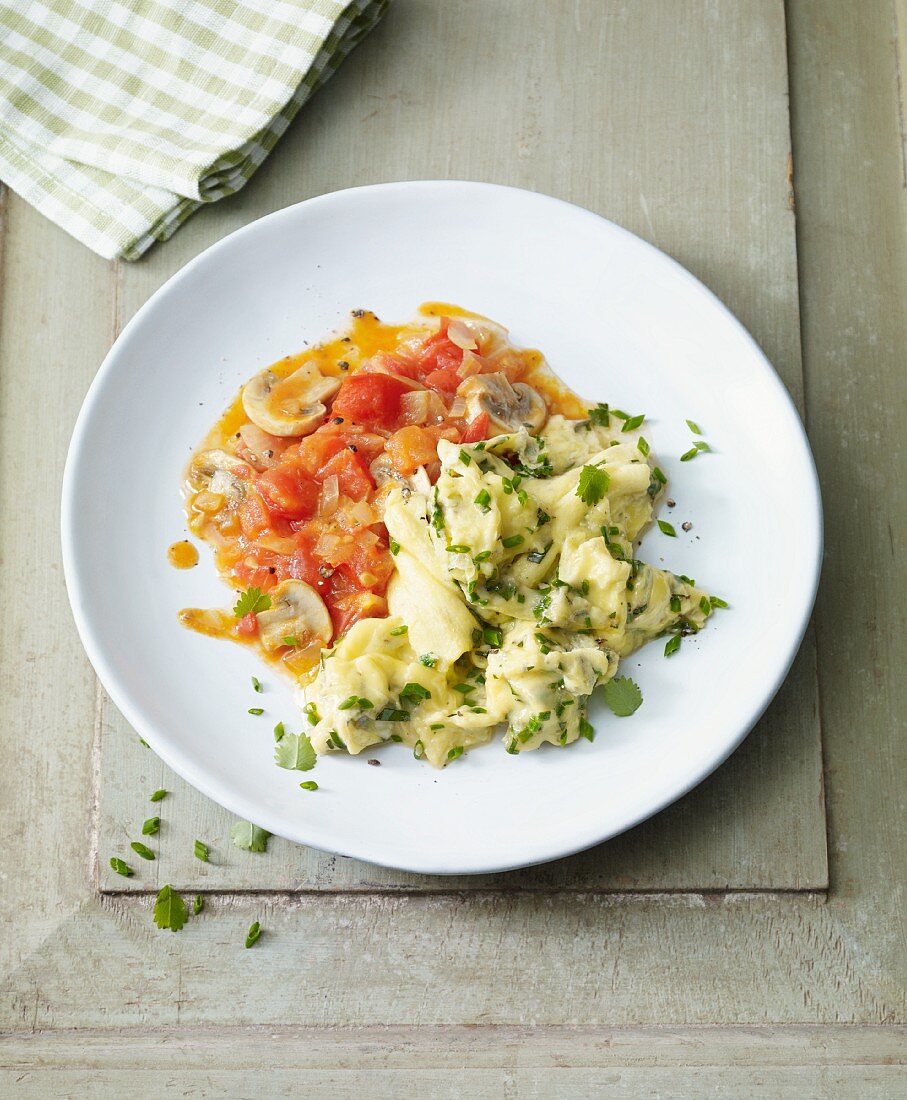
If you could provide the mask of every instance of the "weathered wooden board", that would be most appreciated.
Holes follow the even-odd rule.
[[[461,176],[519,184],[580,202],[639,232],[686,263],[719,292],[760,337],[798,402],[802,394],[794,232],[786,173],[790,152],[782,12],[776,4],[672,4],[670,18],[660,6],[503,0],[485,4],[398,4],[376,36],[310,107],[258,179],[242,195],[193,221],[174,241],[120,272],[118,311],[123,322],[176,267],[227,230],[292,201],[341,187],[385,179]],[[599,889],[816,889],[827,883],[819,721],[816,700],[814,643],[811,634],[784,694],[744,749],[708,784],[651,824],[606,847],[545,868],[506,876],[445,880],[394,873],[277,842],[268,857],[256,859],[229,851],[229,816],[169,777],[161,782],[179,793],[162,809],[167,822],[158,863],[128,881],[109,870],[109,856],[126,848],[143,819],[160,767],[135,747],[135,737],[105,699],[101,699],[100,883],[105,890],[149,890],[159,879],[211,889],[452,889],[504,887]],[[191,852],[196,835],[213,843],[218,861],[202,868]],[[444,43],[426,72],[424,52],[428,40]],[[656,67],[639,62],[649,56],[661,59]]]

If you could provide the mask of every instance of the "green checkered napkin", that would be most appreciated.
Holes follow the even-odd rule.
[[[167,239],[199,206],[239,191],[258,168],[303,103],[322,85],[383,14],[387,0],[35,0],[0,0],[0,178],[49,218],[102,256],[136,259],[156,240]]]

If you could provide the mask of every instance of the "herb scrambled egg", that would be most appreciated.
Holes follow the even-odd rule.
[[[429,494],[397,488],[388,495],[384,517],[398,569],[388,588],[388,618],[359,620],[333,649],[324,651],[316,678],[299,692],[316,751],[344,750],[354,754],[382,742],[401,741],[437,767],[501,733],[507,752],[520,753],[547,742],[561,746],[593,733],[585,715],[591,691],[615,677],[619,659],[660,634],[696,632],[711,612],[710,598],[690,580],[633,559],[633,543],[650,520],[665,480],[637,434],[606,413],[580,421],[551,416],[541,438],[522,431],[474,444],[438,443],[441,475]]]

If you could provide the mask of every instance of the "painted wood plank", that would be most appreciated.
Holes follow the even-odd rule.
[[[578,1095],[652,1097],[795,1095],[803,1100],[854,1095],[870,1098],[902,1096],[905,1081],[903,1028],[850,1028],[644,1029],[628,1031],[581,1028],[384,1028],[345,1030],[170,1030],[139,1037],[125,1030],[44,1034],[0,1040],[0,1081],[18,1096],[116,1095],[142,1088],[159,1089],[163,1063],[169,1086],[199,1096],[260,1096],[262,1060],[268,1061],[268,1096],[296,1097],[302,1087],[311,1095],[398,1097],[402,1095],[497,1097],[504,1095],[539,1097]],[[198,1059],[201,1045],[207,1053],[202,1065]]]
[[[306,110],[260,174],[239,196],[197,216],[171,243],[122,271],[121,308],[125,319],[179,266],[225,232],[288,203],[342,187],[394,178],[465,177],[511,183],[559,195],[610,216],[680,259],[719,293],[763,344],[798,402],[802,393],[793,220],[786,177],[789,153],[783,13],[777,3],[708,4],[693,0],[672,6],[501,0],[493,4],[449,4],[394,4],[386,22]],[[239,856],[228,849],[229,816],[171,777],[137,748],[134,736],[105,698],[101,698],[100,885],[109,891],[153,889],[159,874],[178,884],[213,889],[465,889],[493,887],[555,889],[817,889],[827,884],[819,722],[816,704],[814,640],[810,634],[782,697],[747,744],[715,778],[658,820],[607,846],[539,870],[492,878],[440,880],[395,873],[276,842],[266,858]],[[174,790],[159,843],[166,857],[131,881],[112,874],[106,861],[131,839],[145,814],[147,791],[160,783]],[[196,835],[213,843],[217,862],[203,868],[191,855]],[[444,42],[427,70],[424,63],[427,42]]]

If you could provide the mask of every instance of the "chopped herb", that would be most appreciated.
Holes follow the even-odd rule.
[[[588,419],[591,423],[601,427],[610,427],[610,412],[608,404],[598,403],[596,407],[588,411]]]
[[[702,596],[699,602],[699,606],[704,615],[709,616],[713,607],[708,596]]]
[[[251,924],[245,940],[245,946],[247,949],[253,946],[261,936],[261,929],[260,922],[256,921]]]
[[[476,555],[473,560],[477,564],[487,560],[491,557],[491,550],[485,550]]]
[[[399,636],[406,635],[408,632],[408,626],[405,624],[394,628],[390,630],[390,636],[394,637]]]
[[[675,653],[679,650],[681,643],[681,636],[678,634],[671,637],[665,645],[664,656],[668,657]]]
[[[451,761],[458,758],[464,754],[464,746],[455,746],[448,751],[447,760]]]
[[[248,711],[249,714],[255,716],[261,716],[264,712],[263,708],[257,707],[249,708]]]
[[[389,541],[389,548],[392,555],[396,556],[399,552],[401,548],[399,542],[391,538]]]
[[[610,410],[613,415],[622,420],[625,421],[629,418],[629,414],[620,409],[613,408]]]
[[[154,922],[159,929],[168,929],[176,933],[184,927],[187,915],[186,906],[181,896],[168,884],[162,887],[157,896],[154,907],[153,914]]]
[[[429,653],[420,656],[419,660],[422,665],[426,667],[433,668],[438,664],[438,658]]]
[[[275,742],[280,742],[283,738],[286,732],[286,730],[283,722],[281,721],[276,724],[274,728],[274,734]]]
[[[358,696],[352,695],[338,705],[338,710],[343,711],[351,708],[355,706],[358,700]]]
[[[659,528],[664,535],[671,537],[676,537],[676,531],[672,524],[664,520],[658,519],[658,524]]]
[[[209,848],[205,843],[197,839],[194,841],[194,852],[195,858],[203,862],[209,862]]]
[[[641,436],[637,442],[637,449],[646,457],[650,454],[650,447],[645,438]]]
[[[446,547],[447,552],[452,553],[459,553],[468,554],[472,551],[469,546],[462,544],[451,544]]]
[[[441,533],[444,528],[444,522],[443,513],[440,504],[436,503],[431,516],[431,523],[437,533]]]
[[[266,852],[267,842],[271,835],[268,831],[248,821],[238,821],[231,827],[230,834],[233,845],[242,850],[257,853]]]
[[[169,792],[165,789],[158,789],[151,795],[149,800],[152,802],[158,802],[162,800],[166,797]]]
[[[454,685],[453,686],[453,690],[465,696],[466,695],[475,690],[475,684],[459,683]]]
[[[609,486],[610,478],[607,472],[599,467],[586,465],[582,468],[579,479],[576,494],[586,505],[593,506],[603,498]]]
[[[155,853],[152,850],[142,843],[138,841],[133,841],[130,846],[134,852],[144,859],[151,861],[156,859]]]
[[[633,680],[627,677],[618,677],[607,682],[604,687],[604,695],[605,701],[616,716],[623,717],[631,715],[638,709],[642,702],[642,693]]]
[[[681,609],[681,601],[680,597],[676,595],[672,595],[669,602],[670,611],[674,613],[679,613]]]
[[[549,543],[546,547],[533,550],[526,555],[527,560],[535,564],[541,563],[550,549],[552,544]],[[520,594],[517,598],[520,603],[525,602],[525,597]]]
[[[110,862],[111,868],[118,874],[125,877],[131,877],[134,873],[133,869],[124,861],[117,857],[111,857]]]
[[[467,451],[461,448],[459,455],[459,459],[461,463],[467,466],[471,465],[471,457]]]
[[[429,726],[430,730],[435,731],[443,729],[445,724],[442,722],[434,723]]]
[[[652,474],[656,481],[663,485],[667,483],[667,479],[665,475],[661,469],[657,466],[652,469]]]
[[[645,419],[645,414],[641,414],[626,418],[621,430],[623,432],[629,432],[641,426]]]
[[[312,779],[308,781],[304,781],[300,783],[300,788],[304,790],[314,791],[318,789],[318,783]]]
[[[294,635],[289,635],[282,638],[282,644],[289,647],[294,647],[298,645],[298,638]]]
[[[400,700],[412,699],[418,702],[431,699],[431,692],[422,685],[414,682],[408,682],[400,692]]]
[[[521,544],[524,540],[523,536],[519,534],[513,534],[515,535],[508,536],[502,539],[502,545],[506,548],[512,548]]]
[[[550,522],[551,516],[542,509],[538,507],[537,514],[537,528],[539,528]]]
[[[581,736],[590,742],[592,742],[594,738],[594,728],[590,722],[584,717],[579,719],[579,732]]]
[[[260,587],[249,587],[239,597],[234,607],[234,614],[237,618],[241,618],[248,614],[268,610],[271,606],[271,600],[269,596],[261,591]]]
[[[145,820],[142,827],[142,835],[154,835],[160,830],[160,816],[155,816]]]
[[[685,462],[692,460],[699,452],[706,452],[710,450],[709,445],[705,442],[701,440],[697,440],[692,447],[681,456],[680,461]]]
[[[317,724],[320,720],[320,716],[315,703],[313,702],[308,702],[303,708],[303,712],[311,725]]]
[[[688,418],[685,422],[692,433],[696,435],[703,435],[701,428],[693,421]]]
[[[263,688],[260,682],[256,676],[252,676],[251,681],[253,689],[256,693],[263,693]]]
[[[294,734],[288,732],[275,747],[275,761],[278,766],[285,769],[307,771],[313,769],[316,763],[316,755],[309,738],[305,733]]]
[[[726,608],[730,605],[723,599],[714,595],[709,597],[712,608]]]
[[[204,907],[204,902],[201,894],[196,894],[193,903],[192,909],[193,915],[198,915]]]
[[[480,507],[485,512],[490,511],[490,494],[484,487],[477,495],[474,500],[474,503]]]
[[[400,722],[407,721],[411,718],[409,712],[403,709],[386,706],[376,715],[376,720],[384,722]]]
[[[503,644],[503,634],[500,629],[490,628],[483,629],[483,639],[490,646],[498,648]]]
[[[346,752],[347,746],[336,730],[332,730],[329,735],[329,741],[337,748]]]
[[[413,754],[416,759],[421,759],[424,755],[425,749],[423,741],[421,739],[416,741],[413,750]]]

